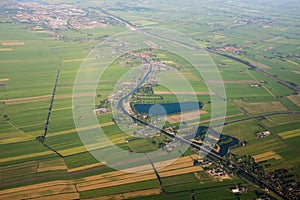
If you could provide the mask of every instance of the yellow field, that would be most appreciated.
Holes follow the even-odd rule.
[[[157,58],[166,58],[167,57],[166,54],[159,53],[161,54],[157,54]]]
[[[86,152],[87,150],[84,146],[80,146],[78,147],[77,147],[66,149],[60,151],[60,154],[64,156],[68,156],[80,153]]]
[[[0,63],[11,63],[20,62],[24,62],[20,60],[0,60]]]
[[[296,129],[296,130],[289,131],[280,133],[278,135],[284,139],[287,139],[300,136],[300,129]]]
[[[44,95],[40,96],[36,96],[30,97],[19,98],[4,100],[0,100],[0,102],[4,102],[9,105],[19,104],[28,103],[36,102],[45,100],[49,100],[50,102],[51,95]],[[55,99],[65,99],[72,98],[72,94],[60,94],[55,96]],[[80,96],[86,96],[91,94],[89,93],[83,93],[85,92],[78,94],[75,95]],[[0,79],[0,82],[7,81],[10,79]]]
[[[161,171],[165,171],[167,167],[168,168],[169,168],[173,166],[181,165],[185,163],[189,163],[191,164],[187,166],[192,166],[193,161],[191,157],[189,156],[184,156],[186,157],[181,157],[177,159],[174,159],[160,162],[154,163],[155,168],[159,171],[159,170]],[[178,166],[177,168],[179,168]]]
[[[24,44],[24,42],[17,40],[7,40],[3,41],[0,41],[0,43],[4,46],[23,46]]]
[[[153,169],[152,165],[148,164],[146,165],[144,165],[131,168],[127,168],[126,171],[128,173],[145,173],[152,172],[153,170]]]
[[[169,65],[174,65],[177,64],[173,61],[162,61],[162,63]]]
[[[157,170],[159,173],[163,172],[170,171],[182,168],[187,168],[193,166],[193,163],[190,161],[186,162],[177,164],[170,165],[159,169]]]
[[[126,184],[135,183],[149,180],[156,179],[156,175],[152,172],[153,173],[141,174],[126,174],[121,176],[109,177],[104,178],[92,181],[76,184],[78,191],[84,191],[96,189],[109,187],[121,185]]]
[[[300,71],[293,71],[294,73],[300,75]]]
[[[32,158],[46,155],[53,154],[55,154],[51,151],[44,151],[46,152],[41,152],[37,153],[27,154],[19,156],[4,158],[0,159],[0,163],[2,162],[6,162],[18,160],[29,158]]]
[[[70,130],[61,131],[50,133],[47,134],[47,137],[52,137],[66,134],[75,133],[76,131],[76,129],[68,129]],[[40,131],[29,132],[28,134],[32,135],[33,136],[38,136],[43,134],[43,130],[38,130]]]
[[[78,187],[84,187],[93,185],[97,184],[101,184],[103,187],[108,184],[116,184],[116,182],[120,181],[122,182],[131,181],[128,179],[132,179],[139,178],[149,176],[154,179],[155,179],[154,173],[152,171],[151,173],[135,174],[129,173],[125,173],[120,175],[114,176],[107,176],[109,175],[104,176],[100,179],[90,180],[92,181],[87,181],[77,184]],[[112,183],[113,181],[114,183]]]
[[[195,172],[203,171],[203,168],[200,166],[194,166],[186,168],[185,168],[173,170],[159,173],[160,177],[165,177],[179,175],[188,173]]]
[[[0,52],[3,51],[12,51],[14,49],[10,48],[0,48]]]
[[[113,122],[106,122],[108,123],[104,123],[100,124],[101,127],[105,127],[110,126],[116,124]]]
[[[161,168],[163,166],[170,163],[169,161],[166,161],[154,164],[158,172],[161,177],[165,177],[183,174],[194,172],[202,171],[204,169],[200,166],[194,166],[193,163],[193,159],[197,159],[199,156],[195,154],[190,157],[190,156],[181,157],[171,164],[165,167]]]
[[[82,62],[86,59],[84,58],[80,58],[82,59],[75,59],[65,60],[61,61],[64,63],[73,62]]]
[[[220,35],[214,35],[214,39],[219,39],[226,38],[226,36]]]
[[[7,144],[21,142],[32,140],[35,138],[30,135],[23,135],[23,133],[19,132],[13,132],[15,133],[1,134],[1,136],[5,136],[4,137],[10,134],[11,137],[1,138],[0,139],[0,144]]]
[[[103,164],[99,162],[100,163],[96,163],[92,164],[79,167],[71,169],[68,169],[68,172],[72,172],[79,171],[83,170],[88,169],[99,166],[102,166]]]
[[[120,171],[116,171],[98,175],[87,177],[83,179],[77,180],[76,186],[79,191],[85,191],[89,190],[109,187],[126,184],[145,181],[155,179],[157,178],[150,164],[127,169],[127,171],[131,171],[136,173],[128,173]],[[154,164],[158,171],[163,177],[172,176],[178,174],[182,174],[204,170],[199,166],[193,166],[193,161],[191,157],[187,156],[186,157],[182,157],[176,160],[176,159],[160,162]],[[172,162],[172,164],[166,167],[159,169],[161,167]]]
[[[63,180],[65,181],[54,181],[38,184],[36,184],[28,186],[19,187],[11,189],[3,190],[0,191],[0,199],[30,199],[35,198],[46,197],[43,199],[47,199],[50,198],[50,195],[62,195],[65,193],[72,193],[74,196],[74,193],[77,194],[75,186],[73,182],[74,181]]]
[[[293,64],[299,66],[299,64],[291,60],[287,60],[288,62]]]
[[[141,21],[136,21],[136,25],[137,24],[144,26],[157,24],[158,22],[143,20]]]
[[[55,132],[52,132],[48,133],[47,137],[52,137],[61,135],[68,134],[72,133],[77,134],[77,129],[69,129],[67,130]],[[101,124],[92,126],[91,126],[79,128],[80,131],[89,130],[97,128],[99,128],[99,125],[101,126],[100,127],[104,127],[114,125],[114,122],[108,122],[106,123]],[[27,133],[33,136],[38,136],[42,134],[43,132],[43,130],[39,130],[41,131],[28,132],[30,133]],[[1,140],[0,142],[1,144]]]
[[[67,149],[61,150],[60,149],[60,154],[62,154],[64,156],[68,156],[76,154],[85,152],[89,150],[89,151],[94,150],[111,146],[111,145],[104,141],[95,141],[95,143],[83,146],[80,146]],[[123,136],[122,136],[111,139],[109,140],[114,144],[119,144],[124,143],[129,136],[125,135]],[[95,128],[99,126],[100,125],[95,125]],[[86,130],[89,130],[93,128],[90,128]],[[86,128],[85,126],[84,128]],[[75,132],[74,134],[76,134]]]
[[[92,176],[86,177],[82,180],[81,180],[76,183],[83,183],[88,181],[92,181],[100,179],[105,179],[103,178],[118,176],[126,174],[125,172],[121,171],[112,171],[114,172],[110,172],[103,174],[96,175]]]
[[[195,56],[207,56],[209,54],[201,53],[203,54],[200,53],[198,54],[192,54]],[[207,42],[207,44],[208,44],[208,43]]]
[[[50,102],[51,95],[42,95],[44,96],[28,97],[22,98],[18,98],[14,99],[2,100],[3,103],[3,101],[6,103],[4,104],[12,105],[16,104],[29,103],[36,102],[44,100],[49,100]]]
[[[167,121],[171,123],[171,124],[183,121],[188,121],[198,119],[200,118],[200,114],[204,114],[208,113],[204,110],[199,110],[197,111],[188,112],[184,113],[175,115],[168,115],[167,117]]]
[[[61,170],[67,170],[67,167],[63,159],[62,158],[59,158],[50,160],[46,161],[43,161],[39,162],[38,168],[37,171],[40,172],[50,171]]]
[[[232,60],[224,59],[226,60],[222,60],[222,62],[229,63],[235,62]]]
[[[253,156],[253,157],[255,161],[255,162],[259,162],[272,159],[277,159],[275,160],[281,159],[281,156],[277,154],[275,154],[277,153],[273,151],[270,151],[256,155]]]
[[[298,106],[299,108],[300,106],[300,95],[299,94],[297,95],[288,96],[288,99]]]
[[[37,198],[33,198],[36,200],[58,200],[62,199],[69,200],[75,200],[80,199],[80,197],[79,193],[68,193],[64,194],[60,194],[48,196],[39,197]]]
[[[36,199],[43,200],[54,199],[52,200],[61,199],[78,199],[79,195],[77,191],[85,191],[116,186],[121,185],[157,179],[157,178],[150,164],[149,165],[134,167],[131,171],[141,173],[128,173],[121,171],[115,171],[79,179],[75,183],[72,181],[54,181],[38,184],[10,189],[0,191],[0,199]],[[155,163],[155,167],[161,167],[169,162],[173,164],[159,170],[160,177],[165,177],[195,172],[203,170],[200,166],[193,166],[193,159],[189,156],[188,156],[177,159]],[[140,196],[147,196],[161,193],[160,188],[151,189],[131,192],[109,196],[105,196],[91,199],[111,199],[112,197],[118,199]],[[66,169],[66,166],[63,159],[58,158],[39,162],[37,171],[41,172],[53,170]],[[100,163],[94,164],[72,169],[67,171],[72,172],[87,169],[93,167],[103,165]],[[9,167],[13,169],[23,166],[16,166],[18,165]],[[38,165],[35,161],[29,165]]]

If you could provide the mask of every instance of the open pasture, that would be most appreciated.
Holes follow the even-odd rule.
[[[223,131],[224,134],[232,136],[238,138],[240,141],[245,140],[250,142],[252,140],[256,140],[255,133],[256,132],[264,131],[263,130],[263,128],[259,127],[254,121],[248,120],[250,121],[246,121],[238,122],[233,124],[229,124],[224,126]]]
[[[120,199],[128,199],[132,198],[139,197],[145,198],[145,196],[158,195],[162,192],[160,188],[156,188],[152,189],[149,189],[141,190],[130,192],[105,196],[96,197],[88,198],[88,200],[103,200]]]
[[[236,102],[239,106],[246,110],[248,113],[257,115],[259,114],[276,112],[285,111],[287,111],[287,108],[279,102],[267,102],[251,103],[247,103],[240,101],[238,102]]]

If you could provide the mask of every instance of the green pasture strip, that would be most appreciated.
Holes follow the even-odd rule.
[[[160,185],[159,184],[158,180],[154,179],[155,180],[152,180],[140,182],[128,184],[116,186],[105,188],[93,190],[88,191],[80,192],[80,197],[83,198],[93,197],[100,196],[110,195],[128,192],[132,192],[136,191],[141,190],[156,188]]]
[[[189,174],[180,175],[176,175],[168,177],[162,178],[162,182],[164,186],[166,186],[176,184],[181,184],[185,183],[198,181],[199,180],[195,177],[194,173],[187,173]]]
[[[68,156],[64,157],[64,159],[69,169],[71,169],[88,165],[100,162],[95,158],[88,152],[83,152],[81,153],[75,154]]]

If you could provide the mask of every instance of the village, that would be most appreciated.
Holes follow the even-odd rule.
[[[93,16],[87,11],[68,4],[60,4],[58,5],[54,4],[30,2],[20,2],[16,3],[2,3],[1,7],[5,10],[3,14],[5,14],[12,19],[20,23],[27,23],[35,25],[36,30],[40,30],[47,29],[54,30],[61,29],[59,30],[73,29],[77,30],[81,29],[92,28],[103,28],[107,26],[107,19],[101,19],[93,15]]]

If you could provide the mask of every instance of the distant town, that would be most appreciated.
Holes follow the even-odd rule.
[[[42,30],[43,28],[52,30],[61,29],[75,29],[98,28],[102,28],[107,27],[108,19],[102,18],[95,14],[93,14],[86,10],[81,9],[75,6],[67,4],[45,4],[33,2],[29,2],[7,3],[3,2],[0,3],[2,12],[12,19],[20,23],[30,23],[35,25],[35,29],[38,30],[38,29]]]

